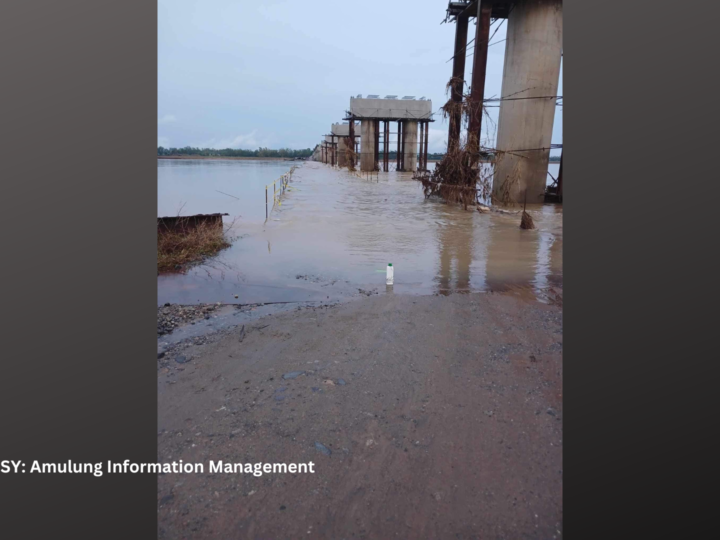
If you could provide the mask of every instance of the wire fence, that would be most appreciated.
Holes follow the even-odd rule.
[[[345,171],[361,179],[379,182],[379,172],[398,172],[397,167],[395,163],[390,163],[388,171],[382,171],[382,153],[380,153],[380,159],[378,162],[378,168],[371,171],[353,170],[349,170],[347,166],[333,165],[329,163],[325,163],[321,160],[316,161],[332,169]],[[488,147],[480,147],[484,151],[491,151],[500,154],[509,154],[524,158],[528,157],[520,154],[515,154],[515,152],[523,152],[538,151],[556,149],[562,149],[563,144],[551,144],[550,147],[527,149],[512,151],[503,151]],[[425,169],[409,170],[401,170],[400,172],[416,173],[431,172],[431,168]],[[481,159],[480,163],[484,165],[492,166],[496,163],[494,159]],[[437,158],[434,158],[428,161],[434,165],[444,157],[444,153]],[[553,180],[552,185],[557,184],[557,178],[548,170],[548,176]],[[548,166],[553,165],[559,165],[560,161],[548,161]],[[480,191],[485,188],[471,188]],[[361,164],[356,163],[356,167]],[[361,156],[361,153],[356,154]]]
[[[287,172],[273,182],[265,186],[266,222],[276,205],[279,207],[282,204],[281,199],[287,188],[293,173],[298,167],[294,166]],[[269,189],[272,185],[273,192],[272,197],[272,204],[269,204]]]
[[[379,170],[374,171],[351,171],[352,174],[361,179],[368,180],[374,180],[379,183]]]

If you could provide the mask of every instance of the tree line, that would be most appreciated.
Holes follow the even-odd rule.
[[[191,156],[214,157],[270,157],[289,158],[308,157],[312,154],[313,150],[309,148],[298,150],[283,148],[277,150],[261,147],[256,150],[235,149],[229,148],[223,149],[199,148],[187,146],[182,148],[167,148],[160,146],[158,148],[158,156]]]

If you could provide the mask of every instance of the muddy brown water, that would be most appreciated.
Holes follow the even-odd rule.
[[[442,294],[523,288],[543,300],[549,288],[562,282],[562,207],[557,205],[527,205],[537,228],[531,232],[519,229],[520,214],[484,214],[425,198],[420,185],[409,173],[381,172],[371,179],[315,162],[302,163],[294,174],[288,190],[265,223],[264,187],[298,163],[284,162],[199,161],[187,160],[172,162],[158,160],[158,214],[174,215],[184,202],[183,214],[229,212],[226,223],[234,222],[230,233],[237,238],[228,250],[182,274],[158,276],[158,304],[210,302],[234,303],[336,301],[360,294],[358,290],[386,292],[385,272],[388,262],[396,268],[393,292],[403,294]]]

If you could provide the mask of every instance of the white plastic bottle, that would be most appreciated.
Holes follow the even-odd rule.
[[[392,263],[388,263],[387,269],[386,282],[387,285],[393,285],[394,279],[394,269]]]

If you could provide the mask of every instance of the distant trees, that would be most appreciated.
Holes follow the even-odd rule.
[[[191,156],[214,157],[274,157],[287,158],[308,157],[312,155],[313,150],[309,148],[300,150],[295,150],[284,148],[276,150],[265,148],[260,148],[256,150],[232,149],[233,148],[219,149],[206,148],[202,149],[188,146],[181,148],[166,148],[158,145],[158,156]]]

